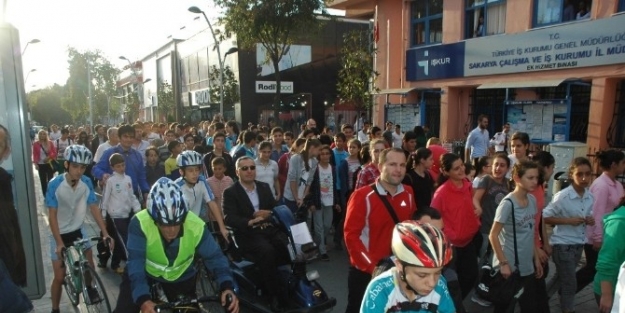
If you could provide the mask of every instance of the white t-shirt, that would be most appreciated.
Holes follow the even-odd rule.
[[[357,134],[358,140],[362,143],[368,142],[369,140],[368,136],[363,130],[359,130]]]
[[[333,195],[333,186],[332,167],[327,165],[327,168],[323,168],[320,164],[318,167],[319,174],[320,188],[321,198],[321,202],[323,206],[332,206],[334,202]]]
[[[61,138],[62,135],[60,130],[55,131],[57,132],[50,131],[52,132],[49,132],[49,140],[51,140],[53,141],[58,139]]]
[[[58,139],[54,141],[53,140],[56,150],[57,148],[57,159],[63,159],[64,155],[64,152],[67,147],[73,143],[69,137],[64,141],[62,139]]]
[[[274,185],[275,180],[278,176],[279,169],[276,161],[270,160],[267,165],[263,165],[259,159],[255,159],[256,171],[256,180],[263,182],[268,184],[271,190],[273,195],[277,195]]]
[[[393,147],[397,148],[401,148],[402,146],[402,139],[403,135],[400,133],[393,132],[392,135],[393,143]]]
[[[199,178],[197,183],[192,187],[185,182],[181,176],[174,182],[179,185],[185,196],[189,205],[189,210],[193,212],[198,216],[201,217],[205,215],[203,211],[204,206],[209,202],[214,200],[214,195],[212,191],[204,178],[202,177]]]

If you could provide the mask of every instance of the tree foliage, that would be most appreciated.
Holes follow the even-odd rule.
[[[231,68],[227,65],[224,69],[223,77],[224,85],[224,109],[232,106],[240,100],[239,91],[239,85],[235,75]],[[209,83],[211,87],[210,90],[210,103],[219,103],[221,90],[220,85],[221,85],[220,78],[220,69],[214,65],[209,68]]]
[[[62,100],[62,106],[71,116],[74,122],[82,121],[87,119],[89,115],[89,101],[88,96],[89,84],[91,85],[94,122],[101,121],[107,117],[109,101],[110,97],[114,97],[116,90],[116,82],[119,69],[115,68],[109,60],[105,58],[99,50],[82,52],[70,46],[68,49],[69,77],[66,84],[66,93]],[[88,70],[90,71],[91,81],[88,81]]]
[[[324,9],[324,2],[320,0],[213,0],[216,5],[223,9],[223,17],[219,18],[225,29],[225,37],[236,34],[237,42],[240,48],[255,51],[257,43],[262,45],[266,52],[266,61],[272,61],[277,85],[276,98],[276,108],[279,102],[281,87],[281,81],[279,67],[279,63],[298,34],[307,34],[320,28],[321,23],[316,14]]]
[[[168,82],[165,81],[160,83],[158,88],[157,99],[158,109],[159,113],[166,117],[167,121],[173,120],[175,103],[175,98],[172,87]]]
[[[372,94],[380,90],[375,85],[375,80],[379,74],[373,69],[373,59],[375,52],[372,46],[371,35],[369,31],[352,31],[344,35],[343,44],[340,52],[341,68],[338,75],[337,91],[342,102],[347,102],[352,103],[360,108],[372,106]]]
[[[42,89],[31,91],[27,96],[27,100],[31,114],[31,119],[39,123],[39,124],[49,126],[53,124],[64,125],[72,123],[72,118],[68,112],[61,106],[63,96],[65,92],[64,87],[56,84],[55,85]]]

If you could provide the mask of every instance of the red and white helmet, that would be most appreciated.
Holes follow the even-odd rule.
[[[410,265],[429,268],[436,268],[445,266],[452,259],[452,248],[442,231],[432,225],[415,221],[405,221],[396,225],[393,232],[392,243],[392,250],[394,254],[400,262]]]

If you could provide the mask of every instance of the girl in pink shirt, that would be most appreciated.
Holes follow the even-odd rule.
[[[589,189],[595,200],[592,209],[595,222],[594,226],[587,226],[586,232],[587,242],[584,247],[584,253],[586,257],[586,265],[576,272],[577,284],[577,292],[584,288],[587,284],[593,281],[596,272],[595,268],[599,251],[602,245],[603,239],[603,217],[607,214],[613,212],[625,195],[623,185],[616,178],[624,173],[625,169],[625,155],[622,151],[614,150],[597,151],[597,160],[603,172],[599,177],[595,179]]]

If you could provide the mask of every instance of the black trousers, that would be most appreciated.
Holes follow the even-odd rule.
[[[47,164],[38,164],[37,168],[44,198],[45,198],[47,192],[48,186],[49,181],[52,179],[54,175],[54,171],[50,165],[46,163]]]
[[[348,301],[345,313],[359,313],[362,301],[368,285],[371,279],[372,278],[370,274],[359,270],[350,265],[348,275]]]
[[[286,286],[282,286],[278,273],[278,266],[290,263],[290,255],[288,249],[288,240],[286,234],[276,227],[270,227],[263,229],[257,229],[249,233],[242,235],[237,234],[237,241],[244,255],[259,267],[265,286],[265,291],[272,297],[277,297],[285,290]]]
[[[590,283],[594,281],[594,277],[596,273],[596,265],[598,257],[598,251],[594,250],[592,245],[588,244],[584,244],[584,252],[586,260],[586,264],[583,268],[579,269],[576,273],[577,285],[577,292],[579,292],[583,289]]]
[[[463,247],[454,247],[454,258],[453,262],[450,266],[455,270],[458,276],[462,296],[463,300],[471,291],[475,285],[478,277],[478,251],[482,240],[482,236],[480,232],[478,232],[470,243]]]
[[[543,265],[543,274],[541,278],[534,278],[535,284],[535,297],[534,301],[536,302],[536,313],[550,313],[549,300],[546,284],[546,278],[549,272],[549,266],[548,262]],[[528,299],[522,297],[520,299]]]
[[[117,268],[122,260],[127,260],[126,243],[127,243],[128,231],[129,218],[113,218],[112,221],[116,232],[115,232],[113,237],[115,241],[115,245],[112,256],[111,261],[111,268],[113,269]]]
[[[122,281],[119,288],[119,294],[116,306],[113,312],[115,313],[140,312],[140,304],[133,303],[131,283],[126,269],[122,277]],[[196,278],[194,276],[189,279],[179,282],[165,283],[161,282],[160,284],[169,302],[176,300],[178,295],[183,295],[191,297],[196,297]],[[148,285],[154,284],[154,280],[148,278]]]

